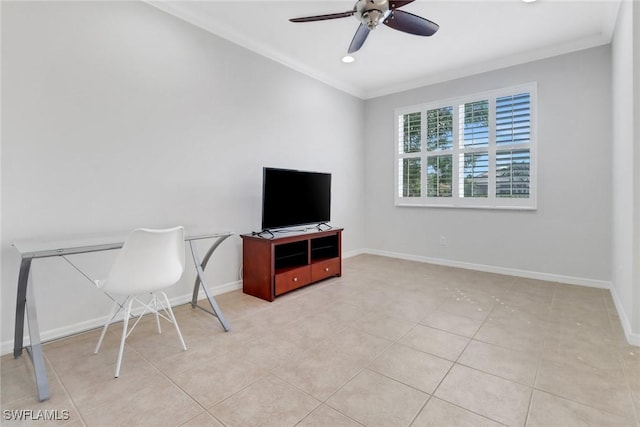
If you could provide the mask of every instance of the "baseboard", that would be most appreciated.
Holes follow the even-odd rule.
[[[41,333],[41,340],[43,343],[98,328],[103,327],[106,318],[104,316],[88,320],[63,327],[49,330],[43,330]],[[210,294],[215,296],[235,290],[242,289],[242,285],[241,281],[236,281],[217,286],[212,288],[208,288]],[[172,307],[182,305],[191,302],[192,294],[190,293],[171,298],[170,301]],[[0,351],[2,355],[13,353],[13,340],[0,342]],[[24,338],[24,345],[27,346],[31,344],[27,333]],[[199,301],[207,298],[201,290],[198,296]]]
[[[345,252],[342,253],[342,257],[343,259],[347,259],[353,257],[367,253],[369,253],[367,251],[360,249],[361,250],[356,250]]]
[[[640,334],[632,332],[631,322],[629,320],[623,307],[615,288],[612,286],[610,291],[611,291],[612,298],[621,323],[622,328],[628,343],[632,345],[640,347]]]
[[[446,266],[485,272],[500,274],[518,277],[534,279],[596,288],[611,289],[612,285],[610,281],[597,280],[577,277],[554,274],[531,271],[479,264],[458,261],[438,258],[428,257],[370,249],[366,249],[364,253],[414,261]]]

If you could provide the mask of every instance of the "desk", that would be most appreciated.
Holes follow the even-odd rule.
[[[18,281],[14,343],[14,359],[22,355],[25,311],[29,330],[30,344],[26,349],[33,363],[39,400],[43,401],[49,399],[50,395],[43,355],[36,309],[34,291],[31,282],[30,272],[32,260],[39,258],[51,257],[118,249],[122,247],[128,235],[99,236],[65,241],[51,242],[32,240],[17,241],[12,244],[21,255],[21,262]],[[195,231],[190,233],[187,229],[185,240],[189,246],[197,274],[191,304],[193,308],[199,308],[217,317],[225,331],[230,331],[229,326],[214,298],[208,292],[204,280],[204,269],[214,251],[224,240],[233,235],[233,232],[207,232]],[[202,260],[200,259],[195,246],[195,240],[215,239]],[[197,304],[197,297],[200,285],[204,291],[213,311],[209,311]]]

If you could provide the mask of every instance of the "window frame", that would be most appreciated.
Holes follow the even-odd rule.
[[[468,208],[528,210],[537,210],[537,82],[533,82],[499,89],[405,107],[396,108],[394,112],[394,199],[397,206]],[[530,137],[528,143],[497,143],[496,126],[496,103],[499,98],[518,95],[527,92],[530,96]],[[529,149],[529,197],[497,197],[496,170],[497,156],[499,152],[523,150]],[[464,134],[460,124],[460,108],[464,109],[465,104],[489,100],[489,140],[487,145],[476,145],[464,146]],[[487,197],[468,197],[460,196],[464,183],[460,173],[464,170],[464,154],[482,154],[488,152],[488,186]],[[449,149],[437,149],[429,151],[427,145],[427,111],[452,107],[452,130],[453,146]],[[428,162],[430,157],[452,155],[451,197],[428,197]],[[401,175],[403,171],[401,165],[405,158],[421,158],[420,183],[420,197],[401,197]],[[401,124],[404,114],[421,113],[420,152],[403,153],[403,129]]]

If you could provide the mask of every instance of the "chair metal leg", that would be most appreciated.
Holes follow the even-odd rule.
[[[119,376],[123,354],[125,341],[127,336],[128,326],[129,319],[134,298],[130,297],[127,302],[124,319],[122,335],[121,340],[117,362],[115,374],[115,378],[118,378]]]
[[[159,292],[163,295],[166,305],[168,314],[169,314],[178,334],[183,350],[187,351],[187,348],[180,330],[179,326],[172,309],[167,296],[165,292]]]
[[[101,335],[97,344],[94,350],[94,354],[98,353],[102,343],[105,335],[109,326],[118,312],[120,308],[120,305],[115,301],[111,311],[107,320],[104,325]]]
[[[152,294],[153,302],[155,313],[156,322],[157,326],[158,333],[160,334],[162,333],[161,326],[159,318],[160,317],[158,311],[158,300],[156,295],[154,294]]]

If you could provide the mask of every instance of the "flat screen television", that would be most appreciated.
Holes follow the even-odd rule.
[[[330,221],[331,193],[331,173],[325,173],[264,167],[263,172],[262,225],[263,230],[289,227],[302,225],[326,223]]]

